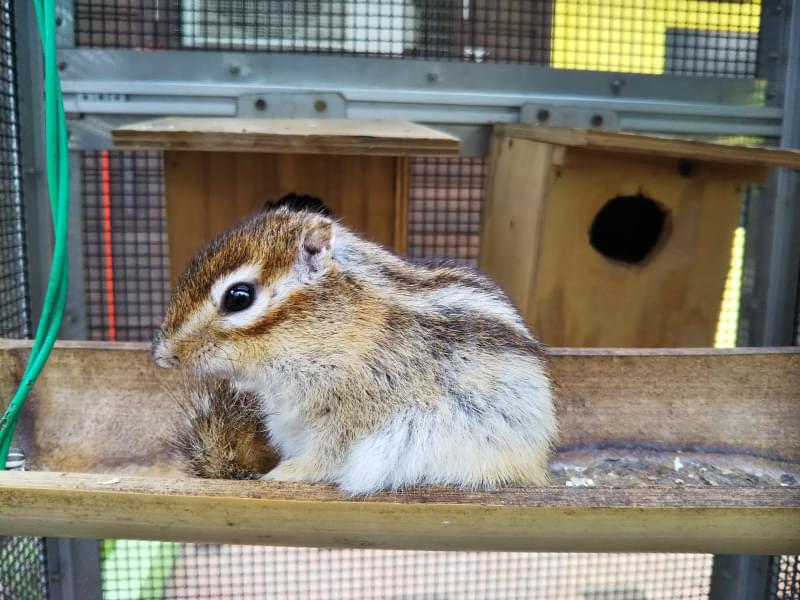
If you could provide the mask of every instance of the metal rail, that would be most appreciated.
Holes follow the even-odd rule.
[[[764,106],[764,86],[761,81],[567,71],[532,65],[482,64],[352,57],[209,52],[66,49],[60,52],[66,109],[74,116],[72,142],[74,148],[103,148],[109,145],[108,129],[122,123],[157,115],[299,117],[383,119],[406,119],[449,128],[463,139],[466,154],[482,154],[489,123],[539,120],[558,125],[587,126],[600,120],[605,127],[639,131],[705,135],[743,135],[771,138],[780,137],[783,112],[780,108]]]

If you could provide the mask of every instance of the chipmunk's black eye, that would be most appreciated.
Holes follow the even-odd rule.
[[[226,291],[222,302],[223,308],[225,312],[236,312],[244,310],[251,306],[255,300],[256,292],[254,286],[248,283],[237,283],[232,286]]]

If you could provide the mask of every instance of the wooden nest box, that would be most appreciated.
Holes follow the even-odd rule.
[[[407,250],[408,181],[408,157],[413,156],[457,156],[459,151],[459,139],[430,128],[404,121],[201,118],[164,118],[122,127],[111,132],[115,148],[163,150],[170,266],[173,284],[194,255],[207,241],[262,207],[266,201],[276,200],[288,193],[318,196],[344,224],[371,240],[401,253]]]
[[[734,237],[747,185],[765,181],[770,166],[800,167],[800,152],[595,130],[576,130],[527,125],[500,125],[494,129],[481,240],[480,266],[506,290],[540,338],[549,345],[585,347],[626,347],[713,346]]]

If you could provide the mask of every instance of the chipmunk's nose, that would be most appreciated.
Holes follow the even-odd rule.
[[[152,351],[152,355],[155,363],[162,368],[174,368],[180,366],[180,361],[171,343],[165,337],[161,330],[155,336],[153,340]]]

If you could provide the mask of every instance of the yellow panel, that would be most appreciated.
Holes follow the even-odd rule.
[[[552,66],[558,68],[632,72],[658,74],[664,73],[666,54],[666,31],[671,28],[750,33],[758,32],[761,12],[760,0],[752,2],[719,2],[684,0],[625,0],[611,3],[605,0],[556,0],[553,33]]]

